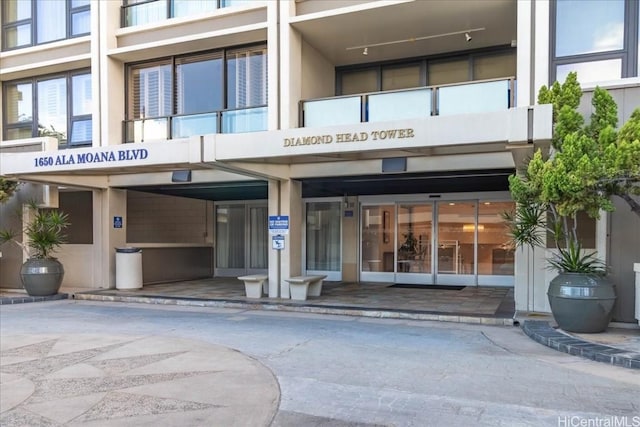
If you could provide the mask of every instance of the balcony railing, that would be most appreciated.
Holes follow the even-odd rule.
[[[515,105],[515,79],[506,79],[477,81],[460,84],[427,87],[394,91],[379,92],[302,101],[300,108],[300,122],[302,127],[309,127],[352,124],[366,122],[376,122],[394,120],[423,118],[429,116],[489,112],[505,110]]]
[[[267,130],[267,106],[219,111],[186,115],[173,115],[124,121],[124,142],[128,143],[183,138],[187,138],[194,135],[201,135],[215,133],[237,133],[263,131]]]
[[[162,21],[169,18],[187,16],[207,12],[215,11],[216,9],[245,4],[249,4],[251,0],[148,0],[123,5],[121,9],[121,26],[126,27],[140,25]]]

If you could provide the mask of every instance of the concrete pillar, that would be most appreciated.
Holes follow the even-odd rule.
[[[102,283],[105,283],[109,289],[115,288],[115,248],[125,246],[127,242],[126,238],[126,234],[128,220],[126,216],[127,210],[127,194],[126,190],[112,189],[106,189],[101,192],[101,200],[102,198],[100,217],[101,222],[100,227],[102,237],[98,243],[104,256],[102,258]],[[114,228],[114,217],[122,217],[122,228]]]
[[[280,123],[281,129],[298,128],[298,110],[299,100],[302,99],[302,35],[290,25],[291,17],[295,17],[295,10],[296,4],[292,1],[287,2],[278,2],[280,5],[280,67],[280,81],[288,83],[280,86],[280,97],[281,101],[280,110]]]
[[[268,293],[270,298],[276,298],[280,296],[280,286],[281,278],[280,267],[281,251],[272,249],[269,241],[268,269],[269,291]],[[268,184],[268,216],[280,215],[280,181],[271,180]],[[269,240],[272,238],[269,235]]]
[[[294,180],[288,180],[280,183],[281,206],[280,215],[289,215],[289,233],[285,239],[285,249],[280,252],[281,259],[280,260],[281,273],[280,284],[280,294],[281,298],[290,298],[289,285],[284,279],[294,276],[300,275],[302,270],[302,252],[303,248],[302,227],[303,222],[302,211],[301,182]]]

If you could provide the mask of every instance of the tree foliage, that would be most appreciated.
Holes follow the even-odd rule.
[[[52,258],[54,253],[60,246],[66,242],[66,237],[65,231],[69,224],[69,215],[56,209],[42,209],[38,207],[35,201],[31,201],[28,206],[31,211],[31,217],[29,222],[24,225],[23,232],[27,239],[26,243],[18,241],[21,234],[13,230],[5,229],[0,229],[0,245],[8,242],[12,242],[21,247],[25,255],[29,258],[43,259]]]
[[[577,214],[584,211],[592,218],[599,218],[600,213],[613,211],[612,195],[622,197],[640,217],[640,207],[633,196],[640,194],[640,109],[636,109],[621,129],[617,132],[618,116],[616,103],[607,91],[598,87],[594,90],[592,102],[593,111],[589,123],[585,124],[584,120],[578,109],[582,92],[575,73],[570,73],[563,84],[556,82],[550,88],[542,87],[538,97],[539,103],[553,104],[553,132],[552,147],[547,157],[539,149],[530,160],[524,173],[509,177],[511,195],[516,203],[516,212],[506,215],[514,242],[518,245],[544,246],[543,233],[550,233],[555,239],[560,256],[568,260],[580,260],[581,245],[577,235]],[[561,262],[551,262],[557,268],[566,265]],[[583,266],[593,259],[584,259]]]
[[[13,194],[17,190],[18,182],[5,179],[6,178],[0,178],[0,203],[7,201]]]

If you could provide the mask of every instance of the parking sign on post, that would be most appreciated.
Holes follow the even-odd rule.
[[[277,215],[279,216],[269,216],[269,233],[272,235],[284,235],[289,234],[289,216],[283,216]]]

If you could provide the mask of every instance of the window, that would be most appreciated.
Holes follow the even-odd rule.
[[[421,73],[420,64],[409,64],[395,67],[387,67],[382,70],[382,90],[393,90],[417,87],[421,86],[421,78],[420,80]]]
[[[124,0],[122,8],[122,26],[124,27],[148,24],[161,21],[170,18],[188,16],[215,11],[217,9],[227,7],[250,4],[252,0]]]
[[[454,56],[436,57],[425,58],[418,62],[414,59],[409,62],[399,62],[376,64],[354,67],[345,67],[337,70],[337,95],[346,95],[384,91],[400,90],[425,86],[435,86],[481,80],[507,78],[516,77],[516,51],[512,47],[493,51]]]
[[[267,56],[266,45],[252,47],[218,51],[166,59],[161,61],[130,65],[128,69],[128,89],[126,142],[139,142],[152,139],[182,138],[197,134],[266,130],[267,78]]]
[[[266,77],[267,73],[266,48],[262,47],[231,51],[227,53],[227,108],[231,109],[265,105],[267,97],[267,82]]]
[[[555,0],[552,16],[553,33],[551,49],[552,53],[552,62],[551,79],[562,81],[570,71],[576,71],[581,84],[637,76],[640,61],[638,53],[639,39],[633,35],[638,34],[638,25],[639,3],[635,0],[594,0],[586,2],[575,0]],[[628,31],[629,37],[625,37]]]
[[[26,47],[74,37],[90,33],[90,0],[37,0],[33,1],[23,0],[3,0],[2,7],[3,50]]]
[[[374,92],[378,90],[377,69],[366,69],[364,70],[348,71],[341,74],[340,84],[341,82],[341,94],[346,95],[370,92]]]
[[[92,140],[92,96],[91,77],[89,73],[77,72],[51,76],[45,76],[32,79],[5,83],[3,89],[6,94],[4,101],[4,139],[11,140],[41,136],[49,136],[56,137],[62,146],[90,145]]]
[[[224,108],[223,90],[224,82],[222,52],[194,57],[176,59],[176,76],[177,114],[190,114],[220,110]]]

